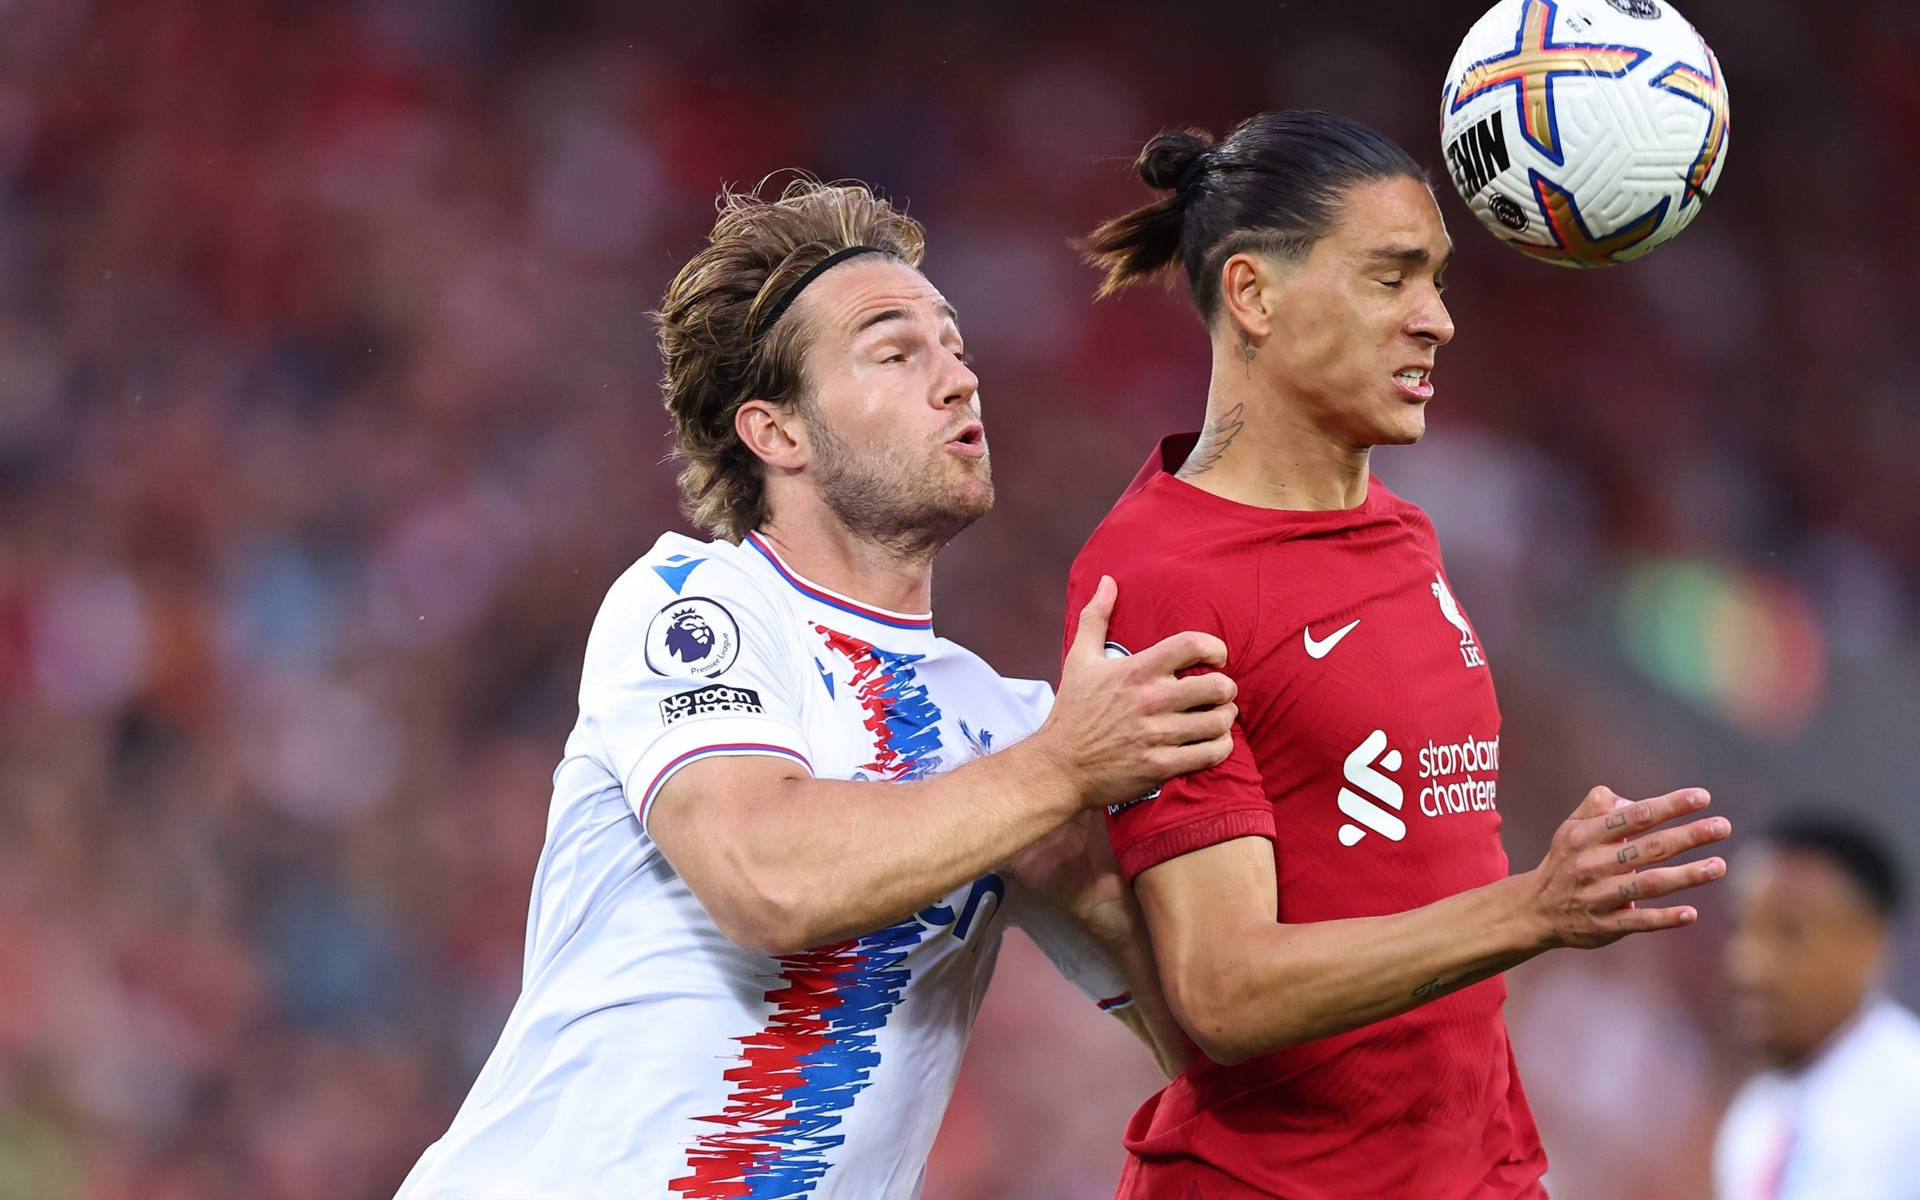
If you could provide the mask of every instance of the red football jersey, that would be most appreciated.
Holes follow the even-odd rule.
[[[1280,922],[1305,923],[1407,911],[1506,875],[1497,798],[1500,716],[1488,668],[1475,632],[1451,593],[1429,518],[1373,479],[1363,505],[1344,511],[1277,511],[1226,501],[1174,477],[1194,435],[1165,441],[1077,557],[1069,582],[1070,627],[1104,573],[1119,583],[1108,653],[1138,650],[1182,629],[1209,631],[1225,640],[1240,713],[1233,752],[1221,766],[1172,780],[1155,794],[1110,811],[1109,832],[1126,877],[1183,854],[1244,835],[1273,840]],[[1289,1047],[1229,1068],[1196,1055],[1195,1064],[1143,1106],[1125,1132],[1131,1158],[1120,1188],[1124,1197],[1267,1195],[1302,1199],[1538,1197],[1546,1160],[1515,1071],[1501,1013],[1505,984],[1496,978],[1342,1035]]]

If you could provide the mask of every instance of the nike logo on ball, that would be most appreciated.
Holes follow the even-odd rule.
[[[1356,619],[1322,640],[1316,641],[1311,634],[1310,627],[1303,627],[1303,638],[1306,651],[1310,657],[1317,660],[1323,658],[1349,633],[1359,624],[1361,620]]]

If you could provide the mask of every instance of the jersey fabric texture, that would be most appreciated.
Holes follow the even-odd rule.
[[[929,616],[878,611],[798,577],[754,534],[740,545],[667,535],[612,586],[588,639],[578,721],[556,773],[546,838],[533,884],[522,990],[498,1043],[445,1136],[426,1151],[401,1189],[401,1197],[891,1197],[915,1194],[1006,924],[1018,922],[1076,985],[1109,1008],[1126,1002],[1118,972],[1066,920],[991,873],[908,918],[860,938],[777,958],[739,948],[721,933],[647,833],[652,804],[677,770],[715,755],[784,758],[818,778],[901,781],[928,777],[1026,736],[1043,720],[1052,696],[1045,683],[1003,680],[975,655],[934,634]]]
[[[1871,1200],[1920,1200],[1920,1017],[1890,1000],[1876,997],[1842,1027],[1811,1060],[1795,1071],[1768,1070],[1744,1083],[1723,1118],[1715,1146],[1715,1187],[1722,1200],[1828,1200],[1837,1196]]]
[[[1500,716],[1485,656],[1447,581],[1433,527],[1423,512],[1371,479],[1365,503],[1348,511],[1280,511],[1238,504],[1198,489],[1173,475],[1195,440],[1189,435],[1164,441],[1074,563],[1067,610],[1077,614],[1105,573],[1119,583],[1108,653],[1131,653],[1185,629],[1222,637],[1240,711],[1229,758],[1217,767],[1174,779],[1157,792],[1109,811],[1109,833],[1126,876],[1236,837],[1273,842],[1280,922],[1305,923],[1399,913],[1505,876],[1497,798]],[[1505,985],[1496,978],[1348,1033],[1283,1049],[1231,1067],[1201,1057],[1141,1109],[1128,1126],[1122,1196],[1280,1196],[1295,1200],[1404,1196],[1437,1199],[1538,1196],[1546,1162],[1514,1066],[1501,1012]]]

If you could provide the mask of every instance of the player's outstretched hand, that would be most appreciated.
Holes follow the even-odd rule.
[[[1035,735],[1075,781],[1086,806],[1104,806],[1136,799],[1173,777],[1218,764],[1231,750],[1231,728],[1237,715],[1235,683],[1217,670],[1181,676],[1186,668],[1224,666],[1227,648],[1219,638],[1200,632],[1178,633],[1133,654],[1108,654],[1107,629],[1118,590],[1112,578],[1104,576],[1081,614],[1075,637],[1064,662],[1057,698],[1048,720]]]
[[[1668,823],[1698,812],[1711,802],[1703,789],[1684,789],[1632,803],[1603,787],[1593,789],[1556,832],[1542,864],[1530,873],[1536,914],[1544,923],[1550,945],[1590,948],[1608,944],[1631,933],[1687,926],[1697,918],[1696,909],[1686,905],[1643,907],[1639,904],[1711,882],[1725,875],[1726,862],[1717,856],[1677,865],[1660,865],[1690,850],[1722,840],[1731,833],[1730,821],[1719,817],[1700,818],[1669,827]]]

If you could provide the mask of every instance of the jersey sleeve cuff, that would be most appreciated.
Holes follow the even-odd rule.
[[[1257,809],[1245,809],[1215,815],[1149,836],[1120,850],[1116,857],[1124,876],[1130,884],[1140,872],[1173,858],[1240,837],[1257,836],[1272,840],[1276,837],[1272,809],[1264,806]]]
[[[800,732],[787,723],[762,717],[731,717],[701,720],[664,734],[635,764],[624,783],[625,793],[645,832],[652,801],[677,772],[694,762],[711,757],[765,756],[783,758],[796,762],[810,775],[814,772]]]

